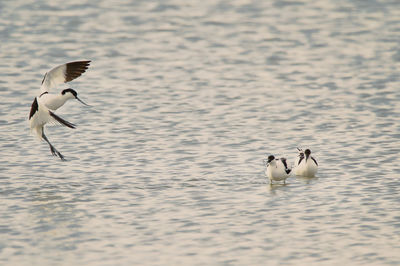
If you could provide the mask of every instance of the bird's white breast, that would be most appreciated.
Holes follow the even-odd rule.
[[[46,93],[48,94],[43,94],[43,95],[39,97],[39,102],[44,105],[49,109],[54,111],[61,107],[63,105],[64,105],[68,98],[66,97],[62,97],[62,95],[57,95]]]

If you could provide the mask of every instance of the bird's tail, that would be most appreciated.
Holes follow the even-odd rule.
[[[37,135],[36,136],[39,140],[43,140],[42,135],[43,131],[43,127],[38,127],[40,126],[33,128],[31,128],[31,132],[33,132]]]

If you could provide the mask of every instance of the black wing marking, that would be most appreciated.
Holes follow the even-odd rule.
[[[44,92],[41,94],[40,94],[39,98],[44,95],[49,93],[46,91]]]
[[[41,83],[42,85],[47,75],[47,72],[46,72]]]
[[[281,161],[285,167],[285,170],[287,168],[286,159],[287,158],[281,158]]]
[[[304,158],[304,152],[298,148],[299,152],[300,150],[299,155],[299,160],[297,164],[298,166]]]
[[[73,80],[80,76],[87,70],[89,65],[91,61],[78,61],[74,62],[71,62],[66,64],[65,82],[68,82]]]
[[[286,170],[287,168],[286,158],[282,158],[280,159],[283,164],[285,167]]]
[[[315,163],[318,167],[318,164],[316,160],[312,157],[311,158]]]
[[[38,104],[36,96],[32,104],[29,116],[29,120],[31,119],[34,114],[38,111]]]
[[[280,159],[283,164],[285,167],[285,171],[288,175],[291,171],[291,169],[288,169],[287,165],[286,158],[282,158]]]
[[[298,162],[298,164],[299,166],[301,162],[304,158],[304,155],[302,156],[300,156],[300,158]]]
[[[70,128],[74,128],[77,126],[72,123],[65,120],[53,113],[54,112],[49,111],[49,113],[55,120],[61,124]]]

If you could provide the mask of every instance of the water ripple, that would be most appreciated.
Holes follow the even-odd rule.
[[[176,0],[164,1],[114,1],[111,6],[107,1],[91,2],[74,1],[59,3],[43,0],[34,2],[18,1],[0,3],[0,34],[4,53],[0,55],[0,97],[2,104],[0,112],[0,195],[2,201],[0,235],[0,263],[7,265],[84,265],[225,264],[253,265],[276,264],[347,264],[374,265],[399,264],[399,150],[400,140],[399,127],[398,30],[399,4],[395,1],[341,1],[339,5],[326,1],[315,3],[304,1],[203,1],[198,3]],[[80,78],[65,86],[75,88],[94,108],[87,108],[72,101],[56,112],[79,126],[74,131],[54,126],[47,129],[47,136],[69,161],[62,162],[51,156],[47,146],[29,134],[27,118],[33,98],[37,95],[43,74],[55,65],[78,59],[93,60],[90,69]],[[269,185],[264,174],[263,160],[268,153],[287,157],[291,165],[296,154],[296,147],[310,147],[321,165],[316,178],[291,177],[286,184]]]

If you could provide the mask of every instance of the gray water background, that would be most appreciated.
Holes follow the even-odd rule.
[[[283,1],[220,0],[186,1],[182,0],[158,1],[32,1],[0,1],[0,265],[400,265],[400,259],[400,103],[399,73],[400,59],[400,2],[395,0]],[[93,60],[90,68],[82,77],[53,91],[71,87],[77,90],[80,97],[94,107],[88,108],[75,101],[70,101],[56,113],[79,126],[74,130],[62,127],[47,127],[47,136],[69,161],[63,162],[51,155],[47,145],[30,135],[27,119],[32,101],[38,93],[43,74],[53,67],[70,60]],[[297,147],[310,148],[320,164],[318,176],[312,179],[291,177],[286,185],[269,185],[264,174],[263,160],[268,153],[287,157],[292,164]]]

